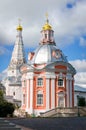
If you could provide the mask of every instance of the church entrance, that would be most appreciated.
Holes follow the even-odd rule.
[[[64,107],[64,97],[59,97],[58,102],[58,107]]]
[[[63,92],[59,92],[58,95],[58,104],[57,102],[58,106],[59,107],[65,107],[65,100],[64,93]]]

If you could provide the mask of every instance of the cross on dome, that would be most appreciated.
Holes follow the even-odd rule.
[[[20,18],[18,19],[19,25],[21,25],[21,19]]]
[[[46,15],[46,22],[49,23],[48,16],[49,16],[47,12],[45,15]]]

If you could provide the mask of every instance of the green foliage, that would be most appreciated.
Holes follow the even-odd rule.
[[[0,90],[0,101],[1,103],[4,99],[3,92],[4,91]]]
[[[15,108],[14,104],[6,101],[4,98],[2,90],[0,90],[0,117],[7,117],[8,115],[12,116],[13,112],[14,112]]]
[[[83,97],[79,97],[78,100],[78,106],[86,106],[85,98]]]

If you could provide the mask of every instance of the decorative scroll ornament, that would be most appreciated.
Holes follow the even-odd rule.
[[[56,58],[57,59],[61,58],[62,53],[61,52],[59,49],[57,50],[53,50],[52,52],[52,56]]]

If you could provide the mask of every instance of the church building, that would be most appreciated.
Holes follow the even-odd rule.
[[[52,27],[49,23],[49,21],[47,17],[46,22],[42,28],[41,32],[42,36],[39,45],[34,52],[29,52],[28,57],[28,61],[27,65],[26,63],[21,66],[20,71],[22,75],[22,80],[21,78],[22,84],[22,102],[21,109],[30,114],[40,115],[40,113],[48,111],[56,108],[57,107],[74,107],[74,76],[76,73],[76,71],[70,63],[68,63],[67,57],[63,54],[62,50],[59,49],[56,45],[56,43],[54,37],[54,32]]]

